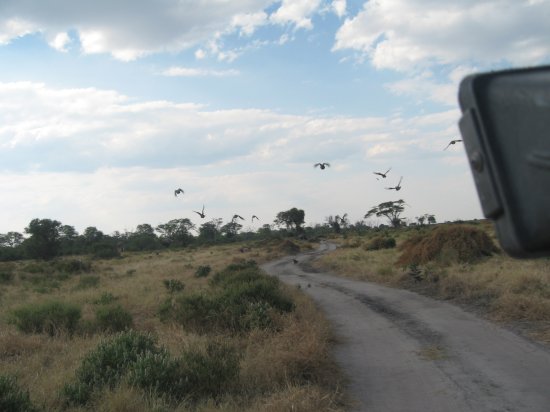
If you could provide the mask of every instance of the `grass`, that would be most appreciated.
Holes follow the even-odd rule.
[[[260,246],[253,244],[238,244],[163,252],[158,255],[150,253],[127,253],[120,259],[93,259],[93,265],[82,270],[76,263],[68,263],[67,267],[80,269],[59,281],[57,286],[42,294],[34,289],[29,277],[54,276],[61,272],[41,262],[16,262],[2,270],[10,275],[9,281],[2,284],[0,315],[0,370],[7,376],[15,377],[22,394],[28,393],[32,403],[44,410],[151,411],[167,410],[182,411],[253,411],[262,410],[339,411],[345,408],[345,399],[341,389],[341,376],[330,356],[332,337],[328,324],[312,302],[297,290],[281,285],[281,291],[293,304],[292,311],[268,310],[270,320],[277,328],[250,327],[236,334],[220,329],[198,333],[175,322],[161,322],[158,309],[168,300],[199,294],[214,293],[218,298],[226,288],[235,294],[224,299],[239,301],[238,296],[248,296],[250,289],[231,286],[223,274],[228,265],[240,266],[253,259],[259,264],[283,255],[279,242],[265,242]],[[115,382],[93,390],[83,406],[69,402],[63,395],[63,388],[75,380],[85,360],[105,342],[109,342],[120,333],[133,332],[153,336],[159,353],[144,357],[131,371],[126,369]],[[28,334],[18,330],[16,324],[9,323],[10,315],[23,305],[38,308],[52,301],[80,309],[81,317],[75,329],[69,332],[58,327],[52,337],[39,328]],[[238,375],[231,375],[236,368],[228,368],[231,385],[225,385],[223,391],[216,392],[200,372],[201,368],[219,368],[216,359],[232,359],[221,349],[216,353],[216,348],[233,348],[238,360]],[[174,397],[160,392],[154,383],[166,378],[165,371],[182,373],[190,363],[197,374],[186,373],[198,382],[190,395]],[[263,319],[263,307],[253,305],[249,320]],[[206,277],[196,277],[197,268],[211,267],[211,274]],[[269,281],[255,284],[259,290],[271,290]],[[167,287],[164,280],[171,280],[170,285],[185,285],[184,289]],[[275,305],[278,297],[276,293],[264,295],[274,299],[268,303]],[[159,375],[144,374],[156,369]],[[80,282],[84,278],[97,280]],[[209,365],[207,355],[213,359]]]
[[[479,255],[465,250],[461,246],[442,248],[429,259],[423,259],[434,250],[434,240],[415,250],[424,258],[420,261],[408,260],[412,254],[403,252],[403,245],[411,244],[411,239],[416,239],[416,245],[422,245],[417,234],[430,232],[434,228],[404,229],[390,230],[397,243],[397,249],[367,250],[372,238],[380,234],[351,238],[341,241],[343,246],[317,260],[313,265],[320,270],[327,270],[336,274],[356,279],[375,282],[394,287],[410,289],[440,299],[452,301],[496,321],[502,322],[523,332],[537,340],[550,344],[550,258],[519,260],[511,258],[504,253],[495,253],[486,239],[490,239],[495,243],[495,234],[490,224],[484,223],[470,226],[483,230],[487,236],[480,240],[483,250]],[[455,243],[471,229],[466,225],[444,224],[438,226],[439,237],[442,231],[453,233],[459,227],[458,234],[452,239]],[[460,244],[470,244],[468,239]]]

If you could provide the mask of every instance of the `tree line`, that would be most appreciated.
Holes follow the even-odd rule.
[[[312,227],[304,227],[305,211],[294,207],[288,210],[279,212],[272,224],[264,224],[256,232],[242,231],[243,226],[234,219],[224,224],[222,218],[215,218],[196,227],[188,218],[174,219],[154,227],[147,223],[138,225],[135,231],[122,233],[117,231],[109,235],[92,226],[86,228],[82,233],[78,233],[74,227],[51,219],[33,219],[24,230],[24,234],[17,232],[0,233],[0,261],[18,260],[27,258],[48,260],[60,256],[90,254],[99,258],[118,257],[122,251],[153,251],[163,249],[223,243],[248,240],[295,236],[313,238],[331,233],[340,233],[352,230],[358,233],[367,231],[370,227],[362,220],[351,225],[346,214],[327,217],[325,224],[317,224]],[[370,210],[364,217],[376,216],[387,218],[391,226],[399,226],[405,224],[400,215],[404,209],[404,202],[400,200],[395,202],[385,202]],[[436,223],[432,214],[417,218],[418,224]]]

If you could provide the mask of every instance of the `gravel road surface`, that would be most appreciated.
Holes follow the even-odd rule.
[[[487,411],[550,412],[550,352],[545,347],[529,341],[512,332],[445,302],[434,300],[409,291],[390,288],[371,283],[345,279],[325,273],[307,272],[307,262],[335,248],[331,243],[323,243],[318,250],[280,259],[263,265],[264,271],[290,284],[300,285],[317,303],[332,323],[340,339],[335,348],[335,357],[349,378],[349,391],[356,401],[353,411],[383,412],[422,412]]]

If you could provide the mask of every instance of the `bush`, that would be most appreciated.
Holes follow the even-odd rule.
[[[92,268],[91,262],[78,259],[68,259],[64,260],[56,261],[55,267],[62,272],[71,274],[78,273],[86,272],[90,272]]]
[[[13,280],[14,276],[15,275],[11,272],[5,271],[0,271],[0,284],[4,284],[9,283]]]
[[[16,325],[19,330],[25,333],[46,333],[53,336],[65,330],[70,334],[74,333],[78,325],[81,315],[81,309],[76,305],[58,301],[53,301],[40,304],[32,304],[14,310],[11,314],[10,322]]]
[[[485,256],[489,256],[499,251],[488,235],[482,230],[474,227],[463,225],[452,226],[442,226],[423,234],[416,235],[408,239],[401,245],[400,249],[402,253],[396,263],[397,265],[406,266],[413,264],[419,265],[427,263],[431,261],[437,261],[444,264],[449,264],[453,262],[464,263],[472,263]]]
[[[196,271],[195,274],[196,277],[206,277],[210,274],[211,270],[211,267],[207,265],[205,266],[199,266]]]
[[[93,245],[92,250],[92,254],[94,258],[103,259],[108,259],[120,257],[120,253],[118,248],[116,244],[114,244],[107,242],[101,242]]]
[[[394,248],[396,245],[396,241],[394,238],[390,237],[380,236],[376,236],[365,246],[365,250],[374,250],[387,249]]]
[[[91,398],[94,391],[107,387],[114,388],[141,356],[148,353],[155,354],[160,353],[155,340],[151,335],[129,331],[120,334],[108,341],[101,342],[96,349],[90,352],[83,360],[76,372],[76,378],[74,383],[66,384],[62,391],[64,397],[70,404],[85,405]]]
[[[300,252],[300,246],[293,242],[289,240],[285,240],[279,247],[279,250],[285,253],[290,254],[295,254]]]
[[[133,319],[131,314],[119,305],[115,306],[106,306],[100,307],[95,311],[97,327],[101,330],[108,332],[121,332],[132,328],[133,324]]]
[[[0,411],[19,412],[33,412],[38,410],[31,403],[28,391],[23,391],[18,385],[15,378],[10,376],[0,375]]]
[[[174,279],[164,279],[163,282],[166,288],[170,293],[174,293],[179,292],[183,290],[185,286],[181,281]]]
[[[86,275],[80,277],[78,285],[77,284],[76,289],[86,289],[96,287],[98,286],[100,281],[100,277],[99,276],[91,275]]]
[[[291,299],[282,291],[280,282],[275,278],[266,276],[260,273],[257,264],[253,261],[249,261],[230,265],[213,277],[209,282],[210,288],[207,292],[183,296],[174,301],[166,301],[160,309],[161,320],[174,319],[185,327],[198,333],[206,333],[218,330],[223,330],[235,332],[247,331],[256,328],[268,328],[273,326],[272,317],[274,312],[288,312],[294,310],[294,305]]]
[[[113,302],[118,298],[113,295],[113,294],[109,292],[105,292],[97,299],[93,301],[94,304],[105,305],[107,305]]]

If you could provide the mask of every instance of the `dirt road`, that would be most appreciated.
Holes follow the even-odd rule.
[[[341,338],[335,349],[335,357],[350,378],[350,391],[357,401],[354,411],[387,412],[522,411],[550,412],[550,351],[515,334],[452,305],[403,290],[392,289],[371,283],[350,280],[323,273],[311,273],[304,270],[302,264],[335,247],[327,243],[317,251],[281,259],[261,266],[268,273],[278,277],[286,283],[300,285],[326,313]],[[294,264],[292,258],[296,258],[300,263]]]

